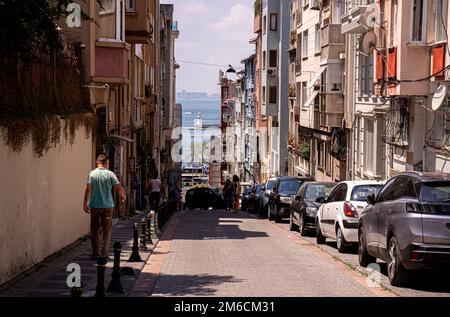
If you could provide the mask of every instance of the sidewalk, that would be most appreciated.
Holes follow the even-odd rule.
[[[90,239],[86,239],[40,263],[20,276],[0,287],[0,297],[71,297],[70,289],[66,286],[66,281],[68,274],[66,270],[67,266],[72,263],[78,263],[81,267],[81,279],[84,284],[82,297],[94,297],[97,280],[97,274],[96,261],[90,258],[91,250],[91,246]],[[105,277],[105,290],[108,286],[111,278],[113,263],[113,244],[117,241],[122,244],[121,263],[121,267],[134,268],[134,276],[122,275],[121,280],[124,288],[125,294],[107,294],[107,297],[125,297],[130,295],[133,288],[149,258],[151,253],[159,240],[152,234],[153,245],[147,244],[148,252],[140,251],[141,258],[145,262],[135,263],[127,263],[130,256],[133,242],[133,223],[139,223],[146,214],[142,213],[128,220],[120,221],[113,227],[111,237],[110,256],[112,260],[108,262]]]

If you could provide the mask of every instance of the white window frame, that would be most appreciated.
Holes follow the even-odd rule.
[[[110,38],[100,38],[99,41],[106,42],[124,42],[125,40],[125,2],[122,2],[122,0],[115,0],[116,5],[115,6],[115,10],[114,12],[110,12],[100,13],[101,14],[111,14],[111,13],[115,14],[116,18],[116,36],[114,39]]]
[[[447,0],[435,0],[435,42],[446,42],[445,29],[442,25],[442,21],[440,16],[437,15],[439,14],[438,9],[439,9],[443,15],[443,19],[445,23],[445,26],[448,30],[448,15],[449,1]],[[438,38],[438,31],[437,33],[438,28],[441,29],[442,33],[442,35],[441,33],[442,38]]]
[[[138,0],[126,0],[126,11],[129,12],[136,12],[137,10],[136,5],[136,1]]]
[[[319,22],[315,27],[315,52],[316,54],[321,53],[321,27]]]
[[[411,42],[414,43],[426,43],[427,39],[427,35],[428,9],[428,0],[410,0],[412,1],[411,12]],[[417,1],[422,1],[422,25],[420,33],[421,39],[415,39],[414,36],[414,24],[415,20],[414,11],[414,2]]]
[[[375,135],[376,131],[375,126],[375,120],[368,118],[364,120],[364,138],[363,136],[364,144],[364,172],[369,175],[375,175],[375,160],[376,142]],[[368,128],[370,123],[372,127],[371,135]],[[371,138],[371,142],[368,141],[371,136]],[[372,148],[370,152],[370,144]],[[371,165],[369,170],[369,164]]]
[[[302,32],[302,59],[304,59],[308,58],[308,45],[309,35],[309,31],[308,29]]]

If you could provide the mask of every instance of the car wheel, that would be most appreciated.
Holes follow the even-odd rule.
[[[297,227],[296,229],[297,226],[294,224],[292,214],[290,216],[290,220],[289,225],[290,231],[296,231]]]
[[[275,212],[274,219],[276,223],[280,223],[281,222],[281,218],[279,214],[278,209],[279,208],[275,207]]]
[[[267,208],[268,210],[268,220],[271,221],[273,220],[272,209],[270,205],[269,204]]]
[[[401,262],[397,238],[394,235],[389,241],[387,266],[388,268],[388,275],[391,285],[394,286],[400,287],[405,285],[408,279],[408,272]]]
[[[300,213],[299,220],[299,231],[301,236],[304,237],[306,236],[308,232],[307,231],[305,228],[304,215],[303,213]]]
[[[336,236],[337,248],[339,252],[339,253],[343,253],[347,252],[348,246],[348,244],[344,237],[342,230],[339,226],[336,231]]]
[[[358,257],[360,266],[364,267],[366,268],[369,264],[374,263],[376,263],[376,258],[372,256],[368,253],[364,229],[363,231],[362,227],[359,231],[359,236]]]
[[[320,225],[318,221],[316,221],[316,228],[317,236],[316,234],[317,244],[322,245],[326,243],[326,237],[324,236],[323,235],[321,231]]]

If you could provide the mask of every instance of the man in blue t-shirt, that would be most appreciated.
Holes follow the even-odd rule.
[[[120,195],[122,204],[126,202],[126,194],[118,179],[115,174],[107,169],[108,159],[105,155],[100,155],[97,159],[97,169],[93,170],[89,175],[86,189],[83,208],[86,213],[91,215],[91,239],[93,252],[91,257],[96,257],[100,256],[99,251],[99,228],[103,227],[103,243],[102,256],[107,257],[109,251],[110,237],[113,219],[113,210],[115,206],[113,196],[113,188]]]

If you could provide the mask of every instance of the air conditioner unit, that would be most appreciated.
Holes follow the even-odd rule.
[[[277,68],[268,68],[267,73],[268,76],[272,77],[276,77],[278,72]]]

